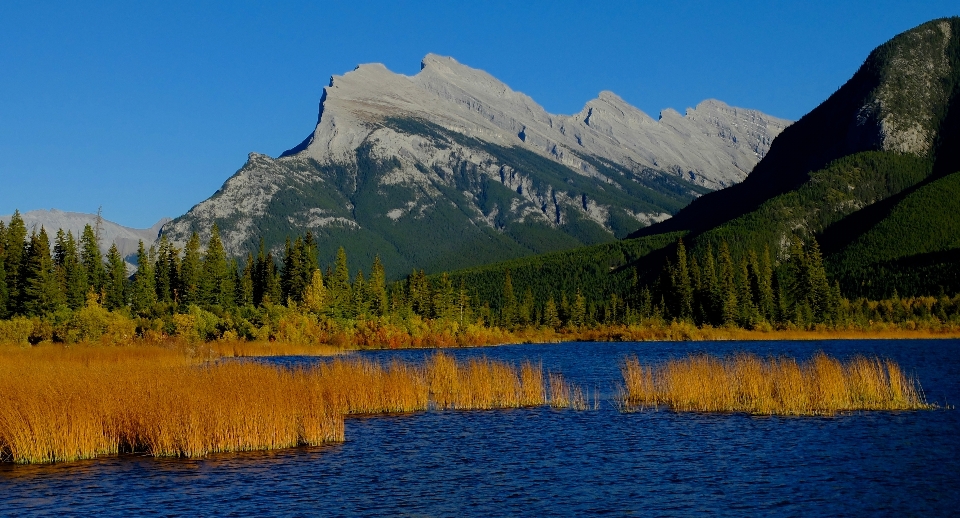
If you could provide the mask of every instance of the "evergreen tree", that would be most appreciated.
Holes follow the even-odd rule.
[[[58,285],[55,269],[49,246],[49,237],[42,226],[40,233],[32,232],[30,238],[25,259],[22,264],[20,282],[21,289],[20,293],[21,299],[19,306],[23,309],[23,313],[29,316],[35,316],[42,315],[54,310],[58,304],[63,303],[63,298]]]
[[[697,318],[699,322],[717,323],[721,321],[718,302],[719,298],[719,289],[716,271],[716,261],[713,254],[712,247],[707,246],[706,252],[701,265],[700,284],[696,297],[697,303]]]
[[[806,267],[805,271],[807,278],[805,284],[808,290],[806,298],[817,322],[823,322],[832,318],[831,309],[833,305],[831,287],[827,277],[818,243],[812,237],[806,255]]]
[[[502,325],[509,328],[515,324],[518,312],[517,301],[515,296],[511,277],[509,269],[506,269],[504,274],[503,295],[503,301],[501,309],[501,321]]]
[[[203,302],[202,298],[201,287],[203,272],[203,263],[200,250],[201,244],[199,236],[197,232],[193,232],[184,249],[184,256],[180,265],[180,286],[182,290],[180,294],[180,302],[185,308],[193,304],[200,304]]]
[[[239,281],[235,283],[236,299],[236,305],[241,307],[254,304],[254,273],[256,266],[255,260],[252,253],[248,253]]]
[[[327,286],[330,299],[330,305],[336,315],[341,317],[349,305],[350,295],[350,280],[346,254],[343,247],[339,247],[337,253],[334,270],[331,275],[325,276],[329,281]]]
[[[367,297],[368,291],[362,270],[359,270],[352,286],[351,295],[351,304],[349,316],[356,318],[365,316],[368,312],[368,301]]]
[[[175,304],[179,304],[184,289],[182,280],[180,250],[174,246],[170,245],[167,251],[166,267],[169,280],[170,292],[169,294],[170,298],[169,300]]]
[[[426,317],[431,316],[431,290],[425,274],[423,270],[414,270],[407,280],[407,300],[412,311],[417,314]]]
[[[306,310],[315,314],[320,314],[324,311],[326,299],[326,289],[323,282],[322,275],[318,267],[314,271],[311,278],[311,282],[305,289],[303,297],[303,305]]]
[[[6,229],[4,253],[4,265],[7,287],[8,313],[19,313],[23,311],[19,304],[23,298],[21,294],[21,272],[28,248],[26,227],[18,210],[15,210]]]
[[[677,243],[676,265],[671,276],[671,293],[673,302],[672,315],[682,320],[692,319],[693,313],[694,295],[692,282],[691,281],[687,256],[685,247],[681,238]]]
[[[281,300],[281,293],[280,284],[275,263],[271,252],[266,251],[263,239],[261,237],[259,250],[256,265],[253,271],[253,298],[254,305],[259,306],[266,304],[278,304]]]
[[[451,279],[445,271],[440,277],[437,288],[433,294],[433,314],[435,318],[448,319],[454,318],[454,313],[457,309],[456,300],[456,294]]]
[[[285,242],[281,273],[281,290],[283,300],[297,302],[301,301],[302,290],[299,285],[300,278],[299,273],[301,266],[301,241],[298,237],[296,243],[292,243],[288,236]]]
[[[556,304],[553,297],[551,295],[544,307],[542,321],[543,325],[555,329],[559,328],[561,324]]]
[[[369,298],[373,314],[379,316],[385,316],[389,310],[387,295],[385,285],[385,271],[378,255],[376,256],[371,269],[371,275],[369,283]]]
[[[86,292],[92,291],[98,295],[102,293],[106,279],[106,272],[103,261],[103,257],[100,251],[100,245],[98,237],[91,226],[88,223],[84,228],[80,240],[80,260],[82,264],[87,283]]]
[[[168,303],[174,301],[174,284],[171,275],[171,270],[170,255],[176,253],[171,250],[171,246],[165,235],[162,235],[157,246],[157,259],[154,268],[154,285],[157,302]]]
[[[788,251],[789,257],[784,269],[786,298],[785,303],[788,314],[794,314],[797,306],[803,305],[806,301],[806,297],[809,290],[806,259],[803,243],[799,236],[793,234]]]
[[[57,233],[54,255],[54,260],[61,291],[64,295],[67,306],[75,310],[83,307],[86,303],[87,294],[89,289],[84,269],[80,261],[77,243],[72,232],[63,233],[62,229]]]
[[[141,240],[138,245],[137,260],[137,271],[134,276],[132,284],[130,288],[130,303],[132,311],[136,314],[143,315],[152,308],[157,301],[156,291],[156,276],[154,270],[154,266],[149,253],[145,248],[143,241]]]
[[[107,278],[105,289],[105,302],[104,306],[111,311],[116,311],[126,306],[127,282],[127,267],[115,243],[113,243],[108,251],[106,268]]]
[[[561,299],[559,309],[559,317],[562,323],[565,324],[569,323],[571,316],[571,309],[568,298],[566,292],[561,292]]]
[[[741,258],[739,269],[737,269],[736,282],[737,298],[739,306],[738,313],[738,323],[742,326],[752,326],[758,321],[759,317],[757,306],[754,301],[755,297],[751,284],[750,263],[747,257]],[[752,250],[751,252],[754,256],[756,255]]]
[[[200,285],[201,292],[200,299],[206,306],[228,307],[232,304],[234,296],[226,253],[221,240],[218,226],[214,224],[211,229],[211,236],[202,259]]]
[[[570,315],[569,325],[575,328],[579,328],[585,326],[587,323],[587,309],[586,300],[579,289],[578,289],[575,296]]]
[[[0,319],[8,317],[9,293],[9,289],[7,283],[6,264],[6,227],[3,221],[0,221]]]
[[[533,323],[534,317],[534,302],[532,290],[529,286],[526,289],[522,300],[518,307],[517,319],[523,325],[529,325]]]
[[[719,289],[720,287],[720,314],[724,325],[733,325],[736,321],[738,314],[738,306],[737,287],[733,262],[727,243],[723,241],[720,248]]]
[[[465,319],[470,311],[470,299],[467,292],[465,284],[465,280],[461,278],[461,281],[457,296],[457,305],[459,322],[461,326],[465,324]]]
[[[753,277],[755,278],[757,296],[756,297],[758,309],[762,317],[768,321],[772,321],[776,319],[776,315],[773,288],[773,271],[770,256],[769,247],[765,247],[763,254],[755,264]]]

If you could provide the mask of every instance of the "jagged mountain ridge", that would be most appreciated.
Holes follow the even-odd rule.
[[[334,76],[322,94],[317,126],[307,139],[276,159],[253,153],[246,164],[213,195],[164,228],[163,232],[175,242],[184,242],[194,230],[206,236],[214,221],[219,225],[227,251],[238,256],[254,248],[260,236],[275,251],[286,236],[311,231],[318,237],[322,255],[329,256],[342,244],[359,264],[367,264],[378,253],[395,275],[413,268],[446,269],[610,240],[670,216],[700,194],[741,181],[789,121],[707,100],[683,116],[666,109],[658,122],[606,91],[573,116],[551,115],[529,98],[485,73],[440,56],[428,55],[416,76],[395,75],[380,64],[362,65],[342,76]]]

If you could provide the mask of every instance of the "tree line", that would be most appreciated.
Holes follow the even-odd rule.
[[[380,258],[375,258],[368,271],[349,272],[345,249],[339,248],[334,263],[321,268],[316,240],[310,232],[287,240],[278,256],[262,244],[242,258],[228,257],[216,224],[205,244],[195,232],[181,248],[163,237],[153,246],[139,245],[133,276],[115,244],[102,256],[96,231],[88,224],[78,237],[58,229],[51,248],[46,229],[28,232],[18,212],[6,226],[0,224],[0,318],[29,317],[54,322],[68,322],[71,314],[93,305],[136,321],[139,334],[151,329],[168,334],[177,334],[177,315],[189,314],[211,323],[202,334],[208,339],[232,330],[240,336],[255,337],[249,330],[276,322],[276,308],[308,317],[332,329],[352,328],[359,322],[377,321],[399,324],[415,319],[516,330],[533,328],[576,329],[593,326],[679,321],[693,324],[749,328],[835,326],[872,321],[902,321],[919,318],[960,321],[960,297],[933,297],[879,301],[844,299],[838,284],[829,282],[817,241],[794,236],[782,257],[772,257],[770,249],[752,250],[735,259],[725,241],[715,250],[708,246],[698,254],[689,253],[681,238],[654,283],[641,284],[635,271],[632,284],[613,284],[617,289],[598,297],[575,286],[565,286],[557,292],[535,293],[527,279],[518,283],[506,268],[496,297],[486,297],[464,277],[443,273],[429,276],[417,269],[403,279],[388,283]]]

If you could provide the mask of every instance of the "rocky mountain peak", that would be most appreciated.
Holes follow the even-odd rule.
[[[219,223],[224,244],[231,253],[243,253],[258,241],[260,229],[266,229],[268,245],[281,243],[285,235],[310,230],[323,239],[363,242],[368,259],[378,252],[386,263],[388,250],[394,250],[393,268],[454,266],[619,237],[636,228],[666,218],[701,193],[741,181],[788,121],[750,111],[719,111],[711,117],[679,117],[674,123],[657,123],[612,92],[604,91],[575,115],[552,115],[527,95],[514,90],[487,72],[461,64],[452,58],[428,53],[421,62],[421,70],[412,77],[392,72],[381,64],[368,64],[334,77],[323,91],[317,126],[303,142],[276,159],[255,155],[213,196],[164,229],[174,241],[186,241],[191,231],[207,232],[214,221]],[[760,122],[748,128],[738,119],[740,112],[755,114]],[[421,239],[427,226],[434,237]]]

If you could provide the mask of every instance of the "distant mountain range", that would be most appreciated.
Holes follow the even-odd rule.
[[[636,231],[624,242],[511,262],[516,289],[524,289],[518,278],[539,286],[534,293],[549,293],[553,286],[568,284],[624,289],[630,279],[613,280],[635,271],[642,282],[653,282],[681,235],[690,251],[701,256],[708,246],[716,253],[721,242],[727,242],[735,258],[769,249],[775,261],[786,261],[792,235],[819,241],[829,275],[847,297],[882,297],[951,294],[960,292],[960,95],[960,17],[932,21],[897,36],[871,52],[859,70],[832,96],[781,133],[752,173],[740,184],[701,196],[670,219]],[[489,265],[463,275],[483,277],[508,265]],[[584,268],[587,262],[599,263],[602,268]],[[497,290],[497,281],[485,281]]]
[[[39,231],[42,226],[46,229],[52,243],[58,229],[72,232],[75,238],[79,239],[85,226],[89,225],[96,230],[97,223],[97,214],[67,212],[55,209],[49,210],[33,210],[21,214],[28,232]],[[163,218],[150,228],[146,229],[137,229],[126,227],[104,219],[100,220],[101,251],[106,253],[112,244],[116,244],[122,256],[128,258],[136,254],[141,240],[149,247],[157,240],[162,226],[172,219]],[[9,222],[12,215],[0,216],[5,225]]]
[[[323,260],[331,262],[338,246],[344,246],[354,266],[367,267],[378,254],[393,277],[416,268],[438,271],[612,240],[669,217],[702,194],[743,181],[789,121],[709,100],[683,115],[668,109],[655,120],[606,91],[573,116],[551,115],[529,97],[512,89],[487,73],[462,65],[453,59],[430,54],[423,59],[420,73],[410,77],[393,73],[380,64],[361,65],[345,75],[333,77],[322,93],[317,126],[303,142],[275,159],[257,153],[213,195],[162,229],[173,242],[184,243],[195,230],[205,239],[216,222],[229,253],[240,255],[255,249],[262,237],[270,249],[278,250],[286,237],[311,231],[317,238]]]

